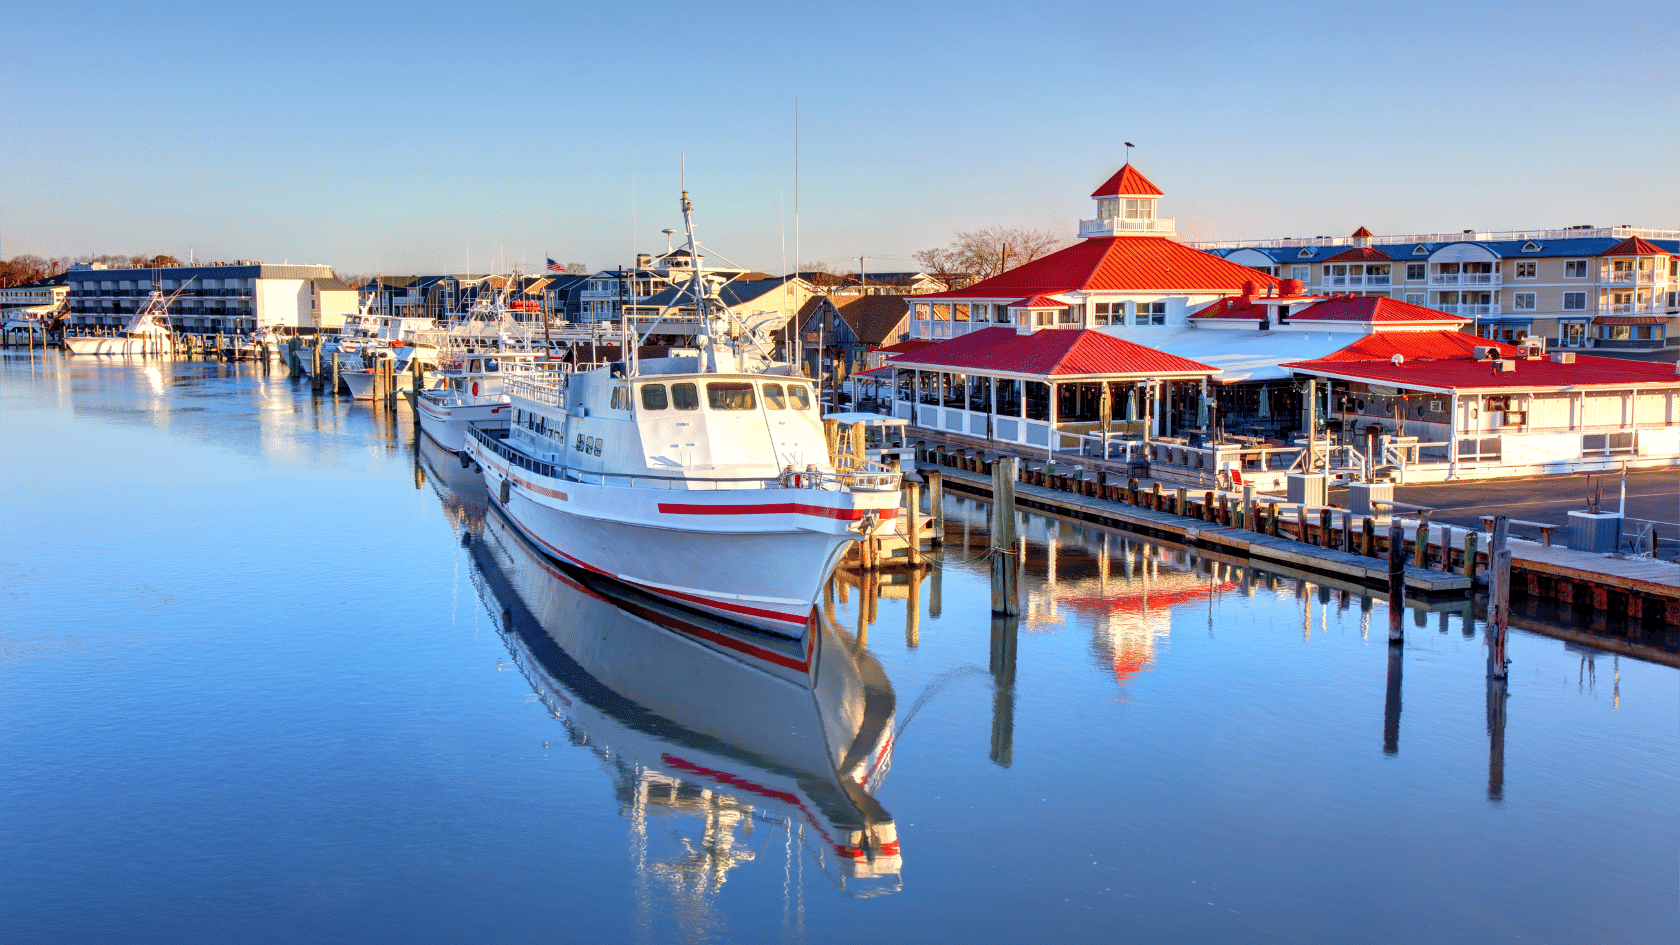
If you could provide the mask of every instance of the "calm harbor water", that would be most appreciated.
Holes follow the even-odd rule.
[[[1680,938],[1680,680],[1675,669],[1513,630],[1509,698],[1489,702],[1480,629],[1457,612],[1413,623],[1397,666],[1390,663],[1385,604],[1219,566],[1115,533],[1027,516],[1026,613],[1015,627],[993,623],[980,546],[987,506],[948,496],[951,542],[942,571],[910,585],[841,582],[824,627],[824,680],[807,691],[669,644],[662,617],[551,572],[505,525],[467,472],[417,442],[405,407],[393,418],[240,364],[67,361],[38,354],[0,356],[0,435],[8,483],[0,538],[0,942],[842,941],[887,936],[910,942],[1674,942]],[[862,744],[866,791],[821,768]],[[864,836],[873,858],[841,856]]]

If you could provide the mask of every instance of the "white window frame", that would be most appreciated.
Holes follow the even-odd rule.
[[[1564,261],[1564,277],[1571,279],[1587,279],[1590,268],[1586,259],[1570,259]],[[1572,270],[1579,270],[1573,273]]]
[[[1408,262],[1406,265],[1406,282],[1426,282],[1428,277],[1428,264],[1419,262]]]
[[[1537,311],[1537,293],[1532,291],[1513,292],[1512,305],[1512,311]]]
[[[1513,274],[1515,279],[1537,279],[1537,270],[1538,268],[1536,260],[1516,260],[1513,264]]]
[[[1587,292],[1583,291],[1575,291],[1571,292],[1562,293],[1561,311],[1587,311]],[[1572,298],[1579,298],[1580,304],[1572,307],[1570,303]]]
[[[1291,265],[1291,271],[1292,273],[1291,278],[1300,281],[1304,284],[1310,281],[1310,266],[1306,265]]]

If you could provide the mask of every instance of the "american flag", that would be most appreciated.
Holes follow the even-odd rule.
[[[564,273],[565,270],[563,265],[550,258],[545,257],[547,263],[546,267],[548,271],[558,273]]]

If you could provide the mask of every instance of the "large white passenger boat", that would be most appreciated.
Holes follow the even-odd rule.
[[[514,415],[508,425],[470,425],[465,449],[482,466],[492,498],[524,532],[553,556],[696,608],[793,638],[804,638],[815,599],[850,542],[872,534],[899,514],[900,473],[864,460],[839,470],[832,463],[810,382],[787,364],[769,361],[767,332],[740,322],[718,300],[717,282],[698,267],[685,290],[706,330],[694,355],[638,360],[632,335],[625,360],[573,374],[531,368],[507,374]],[[687,196],[682,194],[689,250],[698,261]]]
[[[166,297],[160,289],[153,289],[145,303],[116,334],[111,336],[67,335],[63,341],[65,350],[71,354],[124,356],[139,355],[170,355],[173,349],[173,342],[167,319],[169,303],[185,289],[180,290]]]

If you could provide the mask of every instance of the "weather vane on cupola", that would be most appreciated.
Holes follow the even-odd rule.
[[[1127,150],[1126,155],[1126,163],[1129,164],[1130,151],[1135,145],[1128,141],[1123,143]]]

